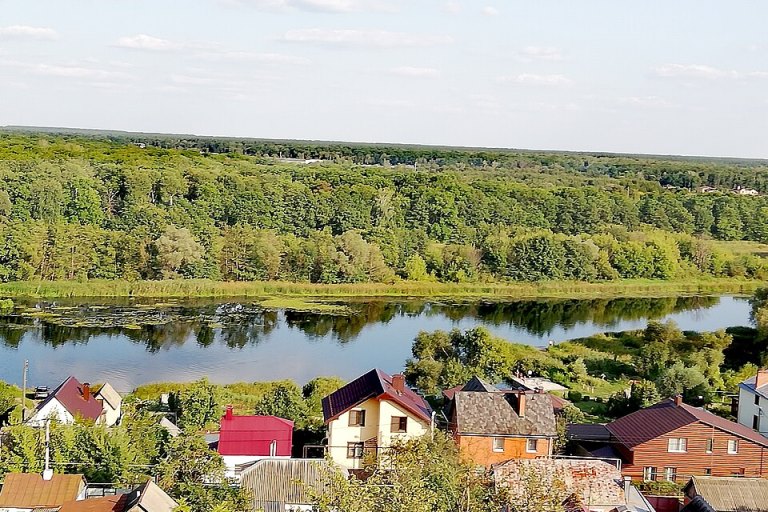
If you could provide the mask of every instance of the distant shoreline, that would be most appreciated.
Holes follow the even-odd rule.
[[[624,280],[594,283],[570,281],[547,281],[532,283],[444,283],[404,281],[393,283],[319,284],[271,281],[265,282],[224,282],[208,280],[129,281],[123,280],[58,281],[19,281],[0,284],[0,298],[173,298],[177,299],[198,298],[254,298],[295,297],[325,299],[380,298],[447,298],[484,300],[505,299],[577,299],[722,294],[747,295],[768,284],[764,281],[726,278],[701,278],[672,280]]]

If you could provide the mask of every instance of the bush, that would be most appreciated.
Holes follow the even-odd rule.
[[[14,307],[14,302],[10,299],[0,299],[0,311],[6,312],[12,310]]]
[[[572,402],[579,402],[583,400],[583,395],[581,392],[573,390],[569,390],[568,395],[568,399]]]

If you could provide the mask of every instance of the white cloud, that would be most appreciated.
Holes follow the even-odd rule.
[[[652,96],[634,96],[619,98],[619,103],[645,108],[671,108],[676,107],[676,105],[660,97],[651,95]]]
[[[179,50],[185,47],[185,45],[165,39],[159,38],[145,34],[137,34],[139,35],[122,37],[116,42],[115,46],[132,49],[152,51],[170,51]]]
[[[391,11],[396,10],[390,3],[371,0],[218,0],[223,4],[235,6],[247,6],[262,10],[273,11],[294,11],[298,10],[302,11],[332,13],[344,13],[370,11]]]
[[[553,47],[532,46],[528,46],[519,52],[521,59],[525,61],[537,60],[558,61],[563,59],[562,54],[560,49]]]
[[[500,78],[500,81],[504,83],[512,83],[524,85],[557,86],[562,86],[571,84],[572,80],[561,74],[538,74],[525,73],[514,76]]]
[[[123,79],[130,78],[130,74],[98,68],[85,67],[74,65],[62,65],[38,64],[29,68],[35,73],[41,75],[68,78],[74,78],[106,81],[112,79]]]
[[[277,64],[302,65],[309,63],[307,59],[293,55],[265,52],[229,51],[212,51],[200,53],[198,57],[205,60],[221,60],[239,62],[257,62]]]
[[[19,25],[12,25],[14,26],[0,27],[0,39],[21,38],[44,40],[53,40],[58,37],[58,33],[54,30],[50,28]]]
[[[755,78],[759,79],[768,77],[768,71],[750,71],[746,72],[717,68],[712,66],[699,64],[667,64],[662,66],[657,67],[654,71],[657,76],[665,78],[673,78],[692,79],[707,80],[730,79],[751,79]]]
[[[401,76],[419,78],[437,78],[440,74],[438,69],[426,67],[414,67],[404,66],[390,69],[390,73]]]
[[[482,13],[487,16],[491,17],[498,16],[499,14],[499,10],[494,7],[490,6],[486,6],[482,8]]]
[[[287,31],[282,39],[288,42],[322,44],[338,46],[363,47],[383,47],[381,48],[431,46],[451,43],[453,40],[450,36],[440,35],[416,34],[378,30],[338,30],[316,28],[312,29],[300,29]]]

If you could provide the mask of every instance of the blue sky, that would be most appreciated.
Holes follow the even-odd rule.
[[[0,123],[257,137],[702,155],[768,158],[768,1],[636,0],[110,0],[0,0]]]

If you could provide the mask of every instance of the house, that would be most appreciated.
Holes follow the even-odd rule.
[[[120,419],[120,409],[122,401],[119,396],[109,384],[105,384],[102,389],[106,388],[103,394],[94,394],[89,383],[81,383],[74,377],[70,376],[41,402],[27,422],[31,426],[42,427],[48,419],[54,419],[62,423],[73,423],[78,418],[92,421],[109,426],[113,425]]]
[[[64,503],[58,512],[172,512],[180,505],[149,479],[146,483],[125,494],[95,498],[91,498],[79,501],[71,501]]]
[[[241,474],[241,486],[251,497],[253,510],[263,512],[301,512],[314,510],[312,506],[313,499],[311,494],[322,492],[324,485],[324,477],[334,471],[340,471],[343,478],[348,478],[349,474],[346,470],[332,466],[323,459],[262,459],[243,470]]]
[[[693,407],[682,402],[682,398],[678,396],[632,413],[606,425],[574,425],[568,431],[569,439],[580,444],[576,454],[622,459],[622,474],[636,480],[653,481],[657,480],[680,481],[691,476],[741,476],[752,477],[768,475],[768,439],[742,425],[725,419],[700,408]]]
[[[734,193],[739,194],[737,195],[755,196],[760,195],[758,191],[754,189],[740,186],[736,186],[734,189]]]
[[[463,454],[478,465],[488,466],[511,459],[533,458],[551,455],[556,434],[556,422],[551,397],[544,393],[528,391],[501,391],[474,376],[460,391],[456,391],[447,408],[449,421],[449,429]]]
[[[738,423],[758,432],[765,436],[768,436],[768,369],[763,369],[758,371],[756,375],[747,379],[739,384],[739,389],[738,410],[737,417]]]
[[[112,426],[118,423],[121,417],[122,405],[122,397],[109,383],[105,383],[96,393],[95,396],[96,400],[100,402],[102,406],[104,423],[108,426]]]
[[[567,388],[543,377],[536,377],[514,376],[509,379],[510,386],[515,389],[522,389],[530,391],[535,391],[537,390],[549,393],[551,392],[564,393],[569,390]]]
[[[389,448],[394,440],[420,437],[431,430],[433,425],[433,413],[429,404],[420,396],[405,385],[404,375],[391,376],[380,370],[373,369],[322,399],[324,421],[327,427],[328,452],[335,463],[344,468],[352,470],[362,469],[364,465],[363,454],[375,456]]]
[[[238,467],[266,457],[279,457],[290,458],[292,450],[292,441],[294,422],[289,420],[273,416],[246,416],[234,415],[232,406],[228,406],[225,413],[220,422],[220,429],[217,450],[224,460],[226,467],[226,476],[232,478],[236,477],[238,473]]]
[[[167,433],[169,437],[174,438],[180,435],[182,431],[178,426],[167,418],[168,417],[163,416],[159,422],[159,426],[163,428]]]
[[[628,479],[624,479],[616,466],[596,460],[536,459],[512,460],[492,466],[493,479],[499,488],[505,488],[510,494],[510,499],[516,501],[530,498],[530,485],[535,485],[547,490],[558,488],[563,497],[562,510],[566,512],[654,512],[653,508]]]
[[[768,512],[768,480],[760,478],[710,477],[692,477],[684,488],[684,497],[685,507],[680,512]]]
[[[66,502],[85,499],[86,483],[83,475],[73,474],[56,474],[47,472],[42,475],[31,473],[9,473],[5,475],[5,479],[0,492],[0,512],[31,512],[40,509],[57,509]]]

